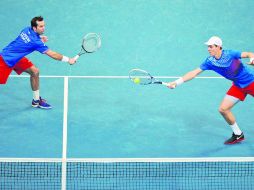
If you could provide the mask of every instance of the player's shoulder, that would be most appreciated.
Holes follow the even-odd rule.
[[[31,33],[31,30],[32,28],[28,26],[26,27],[24,27],[21,31],[21,32],[26,33]]]
[[[214,59],[214,57],[212,56],[208,56],[205,60],[204,62],[209,63],[213,61]]]
[[[23,28],[22,32],[24,32],[29,35],[35,37],[39,37],[39,33],[38,35],[30,26],[26,26],[28,27]]]
[[[226,54],[232,54],[241,53],[241,51],[232,49],[226,49],[228,50],[223,50],[223,53]]]
[[[33,40],[38,38],[38,34],[37,36],[36,32],[34,32],[32,28],[28,26],[28,27],[23,28],[21,32],[21,35],[23,35],[27,36],[31,39]]]
[[[224,55],[228,57],[239,58],[241,57],[241,54],[242,52],[238,50],[234,50],[230,49],[231,50],[224,50]]]

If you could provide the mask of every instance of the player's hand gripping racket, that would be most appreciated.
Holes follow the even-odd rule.
[[[129,77],[133,83],[134,82],[136,84],[146,85],[153,84],[161,84],[167,86],[167,83],[160,81],[156,79],[146,71],[145,70],[137,69],[133,69],[129,71]]]
[[[82,55],[86,53],[92,53],[98,50],[101,46],[101,39],[99,35],[95,33],[90,33],[86,34],[83,38],[81,48],[81,49],[78,55],[77,55],[73,58],[76,60]]]

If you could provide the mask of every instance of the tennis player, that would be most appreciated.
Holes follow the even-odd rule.
[[[168,87],[172,89],[180,85],[184,82],[188,81],[194,78],[201,73],[206,70],[212,70],[233,82],[232,85],[227,92],[219,107],[219,111],[223,117],[232,129],[233,132],[232,137],[225,141],[225,144],[234,144],[244,140],[244,135],[242,131],[241,131],[231,110],[239,101],[244,101],[248,94],[254,96],[254,71],[246,66],[241,62],[241,58],[250,58],[250,64],[254,64],[254,54],[250,52],[242,52],[234,50],[222,50],[222,41],[218,36],[213,36],[205,43],[208,47],[208,51],[210,56],[206,58],[204,62],[200,66],[200,67],[187,73],[182,77],[173,82],[168,83]]]
[[[70,58],[66,56],[60,54],[49,49],[50,48],[44,44],[49,40],[46,36],[42,36],[45,30],[45,23],[42,16],[36,16],[31,21],[31,26],[23,29],[20,33],[17,38],[4,48],[0,54],[0,84],[6,84],[10,74],[13,70],[19,75],[23,72],[29,73],[30,77],[30,81],[33,94],[32,106],[38,108],[49,109],[52,107],[46,101],[40,97],[39,90],[39,69],[28,59],[25,56],[35,51],[45,54],[54,59],[72,64],[76,62],[74,58]]]

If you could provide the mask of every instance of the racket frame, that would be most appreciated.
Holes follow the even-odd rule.
[[[167,83],[160,81],[155,78],[148,72],[144,70],[140,69],[136,69],[138,68],[134,69],[131,69],[129,72],[129,77],[131,81],[135,83],[136,84],[144,85],[155,84],[159,84],[167,86]],[[149,79],[150,77],[150,82],[146,83],[136,83],[134,82],[134,78],[132,76],[131,78],[131,73],[132,73],[134,72],[139,72],[144,73]]]
[[[86,53],[92,53],[98,50],[101,46],[101,40],[100,36],[96,33],[88,33],[83,37],[82,42],[81,48],[80,52],[73,58],[76,60],[82,55]],[[88,36],[89,37],[91,35],[97,36],[96,37],[97,41],[98,39],[98,44],[96,49],[93,51],[87,51],[85,47],[85,43]]]

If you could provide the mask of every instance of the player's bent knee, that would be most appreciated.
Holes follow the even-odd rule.
[[[221,114],[225,114],[230,111],[228,110],[230,109],[228,109],[224,107],[219,107],[219,110],[218,110]]]
[[[30,72],[31,77],[38,77],[39,75],[39,69],[35,67],[32,69],[31,70],[31,74]]]

